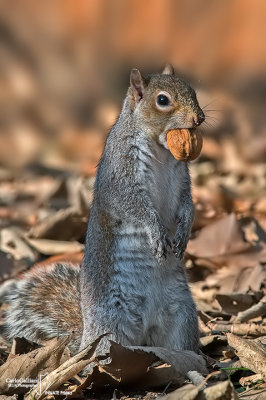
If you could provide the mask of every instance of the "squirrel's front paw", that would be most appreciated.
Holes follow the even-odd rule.
[[[157,234],[152,233],[151,236],[151,242],[154,256],[156,257],[159,262],[166,258],[167,252],[168,250],[172,248],[171,242],[167,237],[165,229],[162,227],[158,230]]]
[[[173,252],[177,258],[182,260],[184,255],[184,253],[186,249],[187,244],[187,240],[185,237],[181,237],[177,235],[177,236],[174,237],[173,242]]]

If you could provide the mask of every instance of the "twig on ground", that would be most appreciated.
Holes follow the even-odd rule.
[[[246,310],[242,312],[239,312],[234,322],[245,322],[251,319],[261,316],[266,315],[266,296],[262,298],[260,301],[260,302],[254,305]]]
[[[254,323],[233,324],[225,321],[223,322],[210,322],[207,324],[212,330],[212,334],[215,332],[228,332],[243,336],[252,336],[257,337],[266,335],[266,325],[261,325]]]

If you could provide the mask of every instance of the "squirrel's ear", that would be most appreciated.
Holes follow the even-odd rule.
[[[130,79],[130,84],[133,91],[134,96],[136,103],[140,101],[143,98],[145,87],[146,86],[143,78],[139,70],[137,69],[133,69],[131,70]]]
[[[162,74],[167,75],[175,75],[175,72],[173,66],[170,64],[166,64],[162,72]]]

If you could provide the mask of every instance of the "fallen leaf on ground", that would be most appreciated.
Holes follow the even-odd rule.
[[[165,348],[140,346],[138,347],[133,346],[125,347],[110,340],[111,345],[110,350],[110,363],[106,364],[102,364],[94,367],[92,374],[88,376],[86,382],[82,387],[88,386],[91,384],[96,387],[103,387],[104,385],[119,386],[129,385],[130,386],[134,385],[138,387],[158,387],[166,385],[170,382],[179,385],[183,383],[189,371],[196,371],[204,374],[208,372],[206,368],[204,359],[199,355],[191,351],[171,351]]]
[[[226,332],[224,333],[230,332],[236,334],[234,335],[251,336],[257,337],[266,335],[266,325],[254,323],[236,323],[234,324],[227,321],[217,321],[215,322],[210,322],[206,325],[211,328],[212,332],[212,333],[217,332]]]
[[[226,336],[220,335],[209,335],[200,338],[200,342],[201,350],[205,353],[212,356],[222,355],[224,350],[227,349],[227,340]]]
[[[263,296],[263,292],[257,292],[253,293],[230,293],[224,294],[220,293],[216,295],[216,299],[220,305],[222,310],[228,313],[233,314],[245,310],[258,302]]]
[[[199,390],[195,385],[191,384],[186,384],[188,385],[183,386],[172,392],[162,397],[162,400],[196,400],[198,397]]]
[[[15,260],[11,254],[4,252],[0,251],[0,282],[6,281],[8,279],[27,269],[28,266],[27,263],[22,260]],[[2,286],[2,285],[1,285],[0,290],[1,292]]]
[[[216,385],[209,387],[208,387],[203,391],[205,400],[237,400],[238,398],[237,392],[235,391],[233,383],[230,381],[224,381],[226,382],[221,382],[216,384]]]
[[[16,355],[26,354],[36,349],[41,347],[41,346],[35,343],[27,341],[25,338],[20,338],[18,337],[13,340],[10,354],[9,355],[8,360],[12,358]]]
[[[23,386],[23,381],[30,379],[37,379],[40,374],[44,374],[52,371],[60,365],[60,360],[63,354],[65,348],[69,340],[69,338],[64,337],[59,340],[55,339],[45,346],[34,350],[29,353],[15,356],[10,359],[0,367],[0,393],[9,395],[21,393],[25,393],[28,391],[28,387]],[[20,386],[15,384],[14,386],[9,386],[9,382],[13,380],[22,380],[22,385]]]
[[[49,215],[45,218],[41,220],[35,225],[32,227],[27,236],[34,239],[47,239],[59,241],[64,241],[68,240],[71,241],[80,239],[84,235],[86,231],[87,225],[87,215],[84,215],[75,209],[71,208],[66,208],[68,209],[63,209]]]
[[[207,258],[219,256],[226,254],[233,254],[245,251],[251,248],[251,245],[243,240],[243,234],[241,230],[241,226],[238,221],[234,213],[232,213],[208,225],[202,229],[196,238],[190,241],[187,248],[187,252],[191,255],[201,258]]]
[[[0,249],[4,252],[9,253],[13,256],[15,260],[23,260],[27,261],[31,263],[35,262],[37,258],[36,252],[34,252],[30,246],[26,242],[22,236],[14,229],[11,228],[1,229],[0,236]]]
[[[80,243],[75,241],[73,242],[44,239],[36,239],[26,238],[27,242],[34,248],[40,252],[40,253],[48,255],[54,255],[64,253],[73,253],[80,252],[84,250],[84,245]]]
[[[47,396],[47,392],[51,391],[51,392],[62,386],[66,381],[73,377],[88,365],[97,359],[96,350],[98,345],[101,340],[107,334],[103,334],[96,339],[92,344],[88,346],[77,354],[66,361],[61,365],[52,370],[42,381],[41,390],[38,382],[26,397],[25,400],[29,400],[36,399],[40,400]]]
[[[264,296],[258,303],[243,311],[244,312],[239,312],[237,316],[234,320],[234,322],[245,322],[250,320],[251,319],[259,317],[262,317],[266,315],[266,296]]]
[[[221,382],[214,385],[201,390],[197,387],[193,385],[187,385],[180,388],[174,391],[167,395],[162,397],[163,400],[237,400],[238,396],[231,381],[224,381],[226,382]]]
[[[228,332],[227,336],[229,345],[235,349],[243,367],[248,368],[254,372],[262,374],[264,382],[266,378],[266,350],[264,346],[257,340],[256,341],[248,339],[244,339]]]

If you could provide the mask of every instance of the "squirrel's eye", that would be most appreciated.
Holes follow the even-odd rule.
[[[170,104],[170,100],[169,99],[166,95],[162,94],[159,94],[157,97],[156,101],[159,106],[168,106]]]

